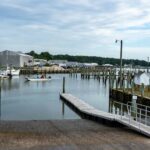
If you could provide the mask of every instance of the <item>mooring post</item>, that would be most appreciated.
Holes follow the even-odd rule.
[[[63,93],[65,93],[65,77],[63,77]]]
[[[141,89],[141,97],[145,96],[144,95],[144,84],[142,82]]]
[[[116,91],[118,88],[118,82],[116,77]]]
[[[123,93],[125,92],[125,81],[123,76],[122,81]]]
[[[133,96],[134,93],[134,82],[132,80],[131,85],[131,92]]]
[[[127,75],[127,92],[129,88],[129,79],[130,81],[129,72]]]

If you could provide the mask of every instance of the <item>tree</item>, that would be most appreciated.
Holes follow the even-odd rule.
[[[50,52],[41,52],[39,56],[40,56],[41,59],[45,59],[48,60],[52,59],[52,55],[50,54],[48,53]]]
[[[79,62],[84,63],[88,62],[86,63],[98,63],[99,65],[106,64],[118,65],[120,64],[120,60],[118,59],[112,58],[108,58],[93,56],[79,56],[63,55],[52,55],[48,52],[44,51],[46,52],[40,52],[42,53],[38,54],[33,50],[28,53],[26,53],[34,57],[35,58],[42,59],[51,60],[49,59],[60,60],[65,60]],[[143,66],[148,66],[148,63],[146,61],[142,60],[127,59],[123,59],[123,65],[126,64],[131,64]]]

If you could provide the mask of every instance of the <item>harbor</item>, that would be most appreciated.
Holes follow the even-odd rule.
[[[118,113],[114,116],[114,114],[109,114],[110,110],[118,110],[119,106],[114,104],[110,106],[109,93],[109,80],[104,82],[103,78],[98,79],[91,78],[90,80],[86,78],[85,79],[81,78],[81,74],[75,74],[49,74],[53,79],[49,82],[26,82],[24,75],[5,80],[1,80],[1,100],[0,143],[0,147],[3,149],[39,149],[43,148],[48,149],[98,149],[108,149],[109,146],[112,149],[142,149],[140,148],[149,149],[149,141],[148,134],[143,134],[142,130],[138,131],[130,126],[128,127],[126,123],[116,122],[115,119],[118,115]],[[78,105],[78,98],[73,97],[76,107],[69,105],[64,101],[65,93],[60,100],[59,95],[61,92],[66,92],[71,93],[82,99],[81,104]],[[89,111],[93,114],[94,112],[94,117],[90,115],[88,111]],[[35,77],[38,75],[30,75],[30,77]],[[92,113],[90,109],[96,109]],[[44,93],[44,100],[42,97],[42,93]],[[81,113],[83,109],[84,114]],[[3,142],[7,140],[7,142]]]
[[[43,148],[58,149],[100,149],[98,148],[107,149],[110,147],[112,149],[116,149],[116,143],[118,149],[141,149],[142,146],[145,149],[149,149],[150,125],[150,112],[149,85],[146,68],[136,69],[129,70],[125,68],[122,74],[122,80],[120,76],[119,68],[101,66],[94,68],[72,68],[66,69],[56,65],[49,67],[26,67],[22,72],[21,68],[19,74],[16,74],[15,69],[10,68],[5,71],[7,75],[3,74],[0,79],[0,147],[4,149],[8,148],[19,149],[38,149]],[[140,76],[135,80],[136,76],[140,72],[141,76],[145,76],[145,85],[139,83]],[[8,144],[4,142],[7,138]]]
[[[63,0],[59,1],[51,0],[1,0],[0,5],[0,16],[1,20],[0,29],[0,129],[0,150],[150,150],[150,46],[150,5],[149,0],[116,0],[77,0],[73,1],[69,0]]]

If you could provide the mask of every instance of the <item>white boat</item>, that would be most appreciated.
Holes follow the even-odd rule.
[[[20,69],[15,70],[14,68],[10,69],[8,66],[6,70],[2,70],[0,74],[0,75],[7,76],[11,74],[11,76],[19,76],[20,72]]]
[[[9,70],[11,69],[7,69],[5,72],[6,75],[11,74],[13,76],[19,76],[20,72],[20,69],[17,70],[13,69]]]
[[[26,80],[29,81],[50,81],[52,79],[50,78],[32,78],[26,77]]]
[[[10,76],[4,75],[0,75],[0,79],[8,79],[9,77]]]

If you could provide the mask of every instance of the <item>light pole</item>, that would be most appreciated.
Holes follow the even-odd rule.
[[[116,44],[118,42],[120,42],[120,88],[122,88],[122,53],[123,45],[123,41],[121,40],[116,40]]]
[[[149,56],[148,59],[148,64],[147,71],[149,74]]]
[[[1,77],[0,80],[0,122],[1,120],[1,106],[2,108],[1,104],[2,106],[1,97]]]

